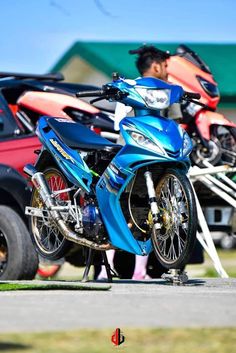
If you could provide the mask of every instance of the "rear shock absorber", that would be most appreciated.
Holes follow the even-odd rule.
[[[158,208],[155,190],[153,181],[152,177],[152,173],[150,171],[146,171],[144,174],[145,180],[146,178],[146,183],[149,199],[150,206],[153,220],[154,225],[155,229],[159,229],[161,228],[160,224],[158,220],[159,209]]]

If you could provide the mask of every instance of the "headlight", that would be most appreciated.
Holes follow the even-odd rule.
[[[149,149],[158,153],[159,154],[165,155],[166,154],[164,150],[163,149],[148,138],[141,134],[135,131],[127,130],[126,131],[132,138],[137,144],[147,149]]]
[[[156,109],[166,109],[170,104],[170,89],[162,89],[164,90],[152,89],[141,88],[135,87],[136,90],[143,99],[145,102],[146,106]]]
[[[200,76],[197,76],[197,78],[200,84],[205,91],[207,93],[212,97],[219,97],[219,93],[218,86],[206,80]]]
[[[183,145],[182,152],[183,156],[188,155],[192,150],[192,142],[188,134],[185,132],[183,136]]]

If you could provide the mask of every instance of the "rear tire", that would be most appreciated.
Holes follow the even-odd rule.
[[[221,164],[227,164],[233,167],[236,165],[236,128],[230,127],[219,126],[215,126],[214,130],[213,131],[213,136],[210,138],[216,138],[218,139],[220,143],[221,153]]]
[[[60,233],[55,224],[50,218],[48,211],[45,209],[42,201],[37,190],[38,189],[33,188],[31,200],[31,207],[44,208],[45,212],[44,217],[30,216],[30,227],[32,240],[39,255],[46,259],[51,260],[58,260],[64,257],[70,248],[72,244]],[[48,183],[51,190],[56,191],[68,188],[68,183],[64,176],[57,168],[52,167],[46,169],[43,173]],[[62,202],[67,201],[70,197],[69,192],[65,192],[57,195],[56,199]]]
[[[33,245],[27,228],[20,216],[12,209],[6,206],[0,206],[0,280],[29,280],[34,278],[38,267],[38,257]]]
[[[196,238],[197,224],[197,214],[194,194],[190,183],[186,175],[174,169],[168,169],[159,181],[156,187],[156,191],[158,206],[160,211],[159,216],[159,221],[161,225],[161,229],[155,230],[153,226],[152,241],[155,254],[159,262],[167,269],[181,269],[187,264],[193,250]]]

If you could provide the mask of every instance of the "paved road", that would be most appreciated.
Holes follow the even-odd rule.
[[[64,290],[1,292],[0,297],[1,314],[0,319],[0,332],[20,332],[29,331],[33,332],[49,330],[51,331],[82,328],[151,327],[175,327],[180,326],[185,327],[236,326],[236,279],[211,279],[207,280],[193,280],[185,287],[175,287],[168,285],[162,280],[154,280],[150,282],[121,281],[113,283],[110,291],[68,291]]]

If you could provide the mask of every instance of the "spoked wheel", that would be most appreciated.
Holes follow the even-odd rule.
[[[217,126],[216,128],[215,126],[213,133],[215,137],[217,137],[221,147],[221,163],[224,164],[228,164],[231,166],[235,166],[236,162],[236,128],[228,127]]]
[[[70,244],[59,231],[50,215],[49,210],[48,212],[43,203],[37,190],[34,188],[32,193],[31,206],[38,208],[42,210],[42,217],[31,216],[31,220],[30,222],[32,238],[36,246],[37,252],[43,257],[52,260],[56,260],[62,258],[65,254],[69,248]],[[62,190],[68,188],[68,184],[65,178],[61,172],[55,168],[51,168],[44,171],[44,175],[47,181],[49,186],[52,191],[57,191]],[[63,205],[68,201],[70,197],[68,192],[64,192],[59,194],[54,197],[58,202],[58,204]]]
[[[208,148],[207,148],[200,143],[196,142],[192,152],[190,156],[193,163],[194,164],[200,167],[205,167],[204,161],[208,161],[206,162],[213,164],[211,165],[216,165],[220,162],[222,153],[221,146],[220,142],[217,137],[212,137],[210,141],[208,141]]]
[[[155,229],[153,226],[152,237],[152,241],[155,254],[162,265],[168,269],[174,268],[179,269],[186,265],[192,252],[196,238],[197,220],[197,216],[195,200],[191,185],[187,177],[176,170],[168,169],[167,171],[157,184],[156,191],[159,209],[159,221],[161,225],[161,229]]]

